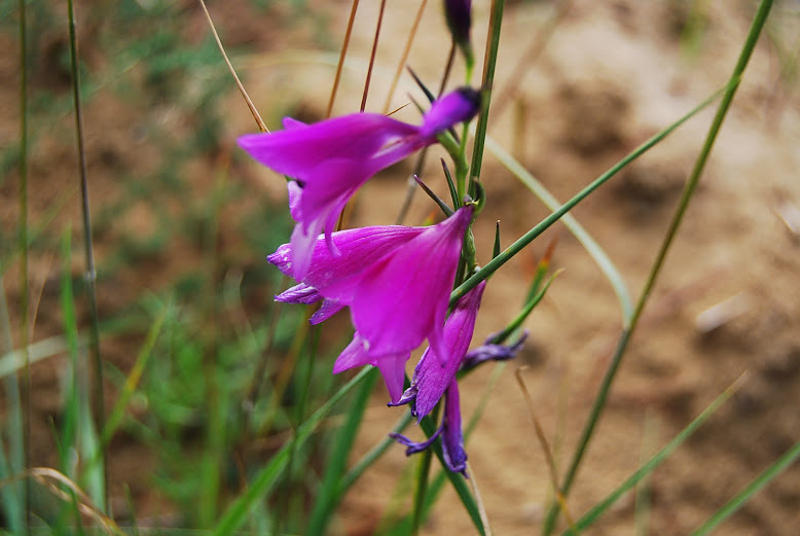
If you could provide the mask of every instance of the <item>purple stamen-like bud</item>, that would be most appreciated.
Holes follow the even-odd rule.
[[[461,366],[461,370],[469,370],[489,360],[500,361],[508,360],[514,357],[521,348],[528,336],[527,329],[518,340],[511,345],[503,345],[490,342],[494,339],[494,334],[488,337],[483,345],[467,353]]]
[[[424,138],[434,138],[440,133],[459,123],[468,121],[474,117],[480,109],[481,103],[481,95],[479,91],[469,87],[461,87],[433,102],[430,109],[425,115],[420,132]]]
[[[452,35],[453,39],[458,45],[463,47],[469,44],[470,39],[471,19],[471,0],[444,0],[444,6],[447,23]]]

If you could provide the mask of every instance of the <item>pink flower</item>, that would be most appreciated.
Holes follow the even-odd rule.
[[[246,135],[239,138],[238,143],[256,160],[278,172],[294,178],[297,182],[290,182],[290,207],[293,218],[298,222],[292,234],[292,275],[303,280],[310,266],[313,248],[318,235],[324,231],[329,248],[335,253],[335,245],[330,238],[343,207],[358,188],[379,171],[399,161],[419,149],[436,141],[436,136],[456,124],[471,119],[480,107],[480,94],[469,88],[461,88],[435,101],[420,126],[410,125],[380,114],[360,113],[326,120],[310,125],[288,118],[284,120],[284,131]]]
[[[334,368],[334,374],[355,367],[370,364],[380,368],[393,402],[399,400],[402,393],[405,364],[411,352],[427,338],[431,346],[442,355],[447,355],[443,329],[449,300],[461,251],[464,234],[472,218],[473,208],[469,205],[461,208],[446,220],[436,225],[424,227],[380,226],[334,232],[329,239],[339,252],[333,255],[320,236],[312,246],[310,268],[299,285],[280,295],[278,299],[300,303],[324,298],[334,304],[328,307],[350,307],[351,318],[356,331],[353,340],[337,359]],[[291,273],[292,244],[285,244],[267,259],[286,273]]]

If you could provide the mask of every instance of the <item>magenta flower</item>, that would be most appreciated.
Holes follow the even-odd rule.
[[[246,135],[239,138],[238,143],[256,160],[278,172],[294,178],[297,182],[289,182],[290,208],[293,218],[298,222],[292,234],[292,276],[302,280],[309,269],[316,239],[323,230],[330,250],[336,252],[331,236],[343,207],[358,188],[377,172],[399,161],[419,149],[435,142],[438,134],[458,123],[471,119],[478,111],[480,104],[480,94],[469,88],[461,88],[435,101],[420,126],[410,125],[380,114],[361,113],[325,120],[309,126],[287,117],[284,121],[284,131]]]
[[[444,321],[466,230],[472,218],[473,206],[467,205],[439,224],[425,227],[380,226],[334,232],[328,240],[338,251],[333,254],[322,236],[311,247],[310,266],[300,284],[279,295],[276,299],[296,303],[312,303],[324,298],[329,312],[349,305],[353,324],[356,330],[353,340],[336,360],[333,373],[368,364],[379,367],[393,401],[398,401],[402,393],[405,365],[412,351],[426,339],[440,355],[448,355],[444,334]],[[286,274],[292,274],[293,244],[285,244],[267,258]],[[326,312],[317,321],[331,316]]]

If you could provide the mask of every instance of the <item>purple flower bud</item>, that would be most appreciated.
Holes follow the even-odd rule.
[[[461,46],[469,44],[470,39],[471,17],[471,0],[444,0],[444,5],[446,20],[454,41]]]
[[[436,108],[433,119],[424,118],[422,127],[407,124],[380,114],[360,113],[326,120],[309,125],[288,118],[284,120],[285,129],[277,132],[246,135],[239,138],[238,142],[254,159],[276,171],[297,179],[289,183],[290,212],[297,223],[292,234],[292,275],[302,280],[310,267],[312,252],[318,235],[324,231],[329,248],[334,251],[331,236],[343,207],[358,188],[376,173],[397,162],[419,149],[436,141],[436,135],[456,124],[470,118],[468,100],[460,89],[455,97],[448,95],[439,100],[444,104]]]
[[[454,124],[468,121],[477,114],[481,105],[481,93],[467,86],[457,89],[433,102],[429,111],[425,115],[420,131],[423,137],[433,137],[449,128]]]
[[[513,358],[520,349],[528,336],[528,332],[526,330],[521,337],[513,344],[508,346],[500,344],[491,343],[495,335],[489,336],[483,345],[467,353],[463,361],[462,370],[468,370],[473,368],[488,360],[502,361]]]

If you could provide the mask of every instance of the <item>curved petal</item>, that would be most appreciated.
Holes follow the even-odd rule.
[[[317,237],[311,256],[311,265],[304,278],[304,282],[315,288],[324,296],[347,304],[350,300],[364,269],[388,253],[405,244],[425,231],[428,227],[382,226],[374,226],[334,232],[330,238],[339,252],[337,256],[325,245],[323,237]],[[267,256],[267,260],[285,274],[291,276],[295,273],[292,268],[292,244],[283,244],[273,253]]]
[[[445,414],[443,421],[443,433],[442,437],[443,447],[443,455],[445,463],[450,471],[463,473],[466,477],[466,467],[467,455],[465,451],[461,423],[460,404],[458,386],[457,382],[453,381],[446,391]]]
[[[337,374],[351,368],[362,366],[367,364],[371,364],[371,359],[367,352],[368,347],[368,343],[359,336],[358,332],[355,332],[352,340],[346,348],[341,353],[336,360],[333,367],[333,373]]]
[[[366,269],[361,277],[350,304],[353,323],[363,338],[370,342],[370,354],[376,356],[409,352],[415,348],[436,328],[442,326],[461,250],[463,235],[471,217],[472,207],[463,207],[451,217],[439,224],[428,228],[418,236],[393,252],[386,255]]]
[[[406,124],[380,114],[359,113],[326,120],[310,125],[304,125],[295,120],[284,121],[288,128],[275,132],[245,135],[238,139],[238,144],[256,160],[278,172],[305,181],[309,171],[327,160],[334,158],[345,158],[363,160],[369,159],[385,145],[395,139],[418,135],[418,127]]]
[[[345,307],[345,305],[336,301],[325,299],[320,307],[309,319],[310,324],[315,325],[320,323],[326,320]]]
[[[470,344],[481,299],[486,284],[485,280],[461,298],[455,309],[444,323],[444,354],[439,354],[433,350],[433,344],[426,350],[416,368],[412,384],[416,390],[415,410],[419,419],[430,413],[455,377]]]

